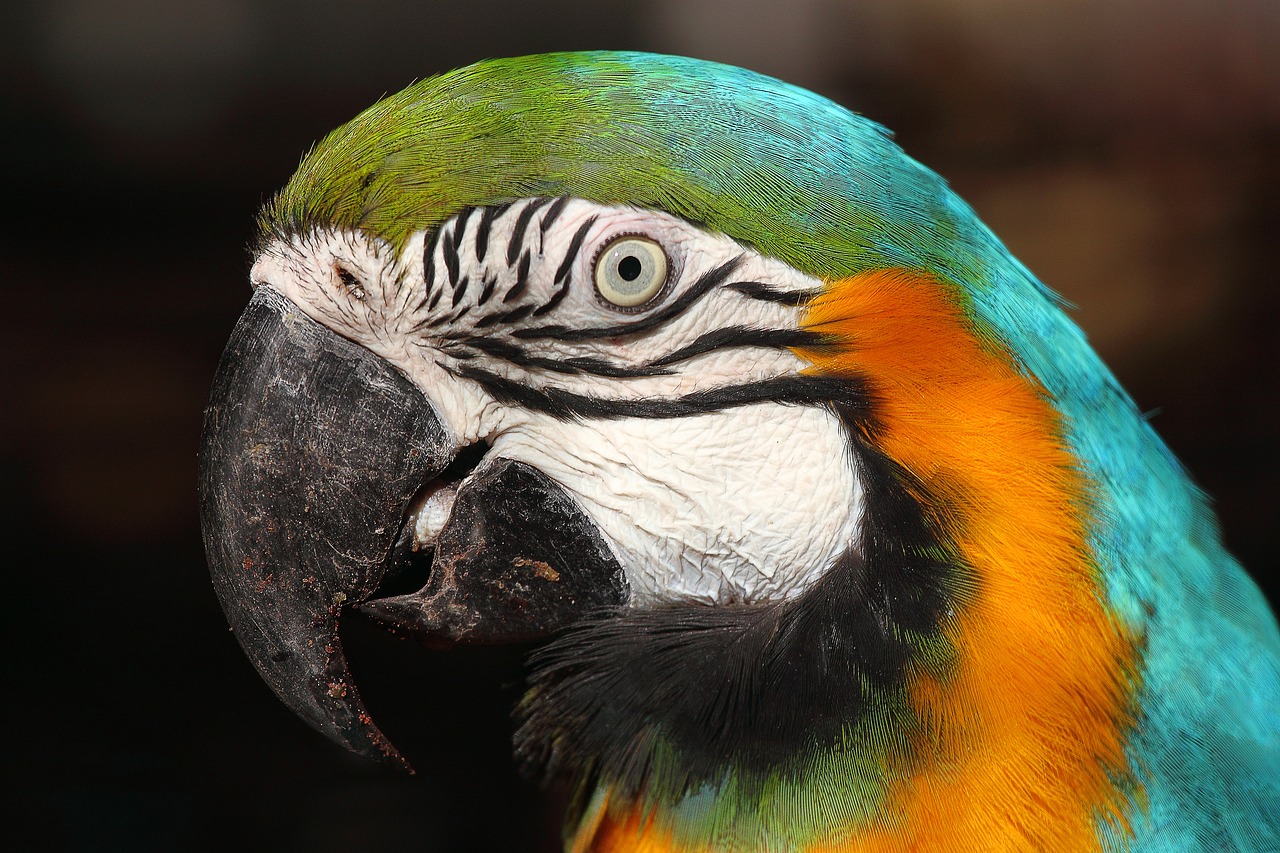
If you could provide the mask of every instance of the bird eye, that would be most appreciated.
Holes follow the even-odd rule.
[[[636,236],[625,236],[611,242],[597,256],[594,275],[597,291],[604,300],[620,308],[634,308],[645,304],[661,292],[667,280],[669,265],[665,253],[659,244],[647,238]]]

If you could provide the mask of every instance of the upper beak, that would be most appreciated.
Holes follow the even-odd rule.
[[[350,679],[337,628],[337,617],[344,603],[366,599],[378,585],[395,542],[407,504],[423,482],[443,470],[453,455],[441,423],[422,394],[397,372],[363,348],[321,327],[275,290],[260,286],[236,325],[221,360],[206,412],[200,464],[201,519],[214,586],[238,641],[265,680],[285,703],[320,731],[359,754],[401,760],[370,719]]]
[[[281,700],[326,736],[367,757],[407,764],[370,719],[351,678],[337,629],[343,607],[355,605],[377,621],[430,641],[504,642],[542,637],[594,610],[624,603],[627,591],[623,572],[592,521],[560,486],[536,469],[509,459],[487,459],[459,488],[448,522],[436,541],[431,575],[419,593],[369,602],[405,543],[404,522],[414,496],[448,467],[457,450],[430,401],[417,387],[375,354],[321,326],[270,286],[259,286],[236,325],[219,364],[205,418],[200,465],[201,521],[214,585],[229,622],[247,656]]]

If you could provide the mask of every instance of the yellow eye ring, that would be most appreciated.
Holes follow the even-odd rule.
[[[595,285],[600,297],[613,306],[624,309],[636,308],[649,302],[663,290],[666,284],[670,266],[663,248],[655,241],[636,235],[628,235],[616,239],[604,247],[597,255],[594,272]]]

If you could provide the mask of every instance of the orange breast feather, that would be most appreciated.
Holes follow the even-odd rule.
[[[1123,830],[1128,797],[1124,741],[1135,677],[1136,643],[1103,605],[1086,538],[1090,507],[1089,483],[1064,445],[1062,422],[1039,384],[1021,373],[998,343],[981,341],[942,283],[907,271],[887,270],[836,281],[811,305],[804,327],[837,337],[839,347],[800,352],[820,374],[861,377],[876,396],[868,439],[935,491],[949,498],[959,519],[955,544],[975,574],[976,588],[946,628],[959,655],[956,667],[944,681],[920,671],[912,677],[911,701],[932,725],[916,768],[895,778],[875,818],[812,847],[811,851],[1097,850],[1099,818]],[[598,798],[571,849],[618,853],[712,850],[679,842],[664,823],[632,806]]]

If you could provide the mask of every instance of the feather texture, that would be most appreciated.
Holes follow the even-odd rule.
[[[1280,848],[1280,634],[1257,588],[1223,548],[1205,500],[1044,286],[1018,262],[940,178],[902,153],[881,127],[811,93],[747,71],[686,59],[627,53],[586,53],[490,61],[415,84],[378,104],[319,143],[261,218],[267,238],[326,226],[359,230],[398,251],[461,210],[543,195],[659,209],[734,239],[827,283],[807,327],[845,342],[837,352],[800,350],[823,376],[850,376],[873,387],[877,403],[862,438],[942,495],[956,518],[950,536],[977,580],[944,630],[962,662],[946,679],[921,670],[910,680],[912,703],[931,730],[918,735],[932,747],[919,772],[899,772],[841,818],[859,831],[857,849],[1122,848],[1150,851]],[[603,850],[740,849],[722,806],[691,793],[674,817],[614,795],[608,785],[587,801],[578,845]],[[836,834],[812,849],[844,849],[854,838]],[[709,826],[707,833],[693,840],[679,826]]]

